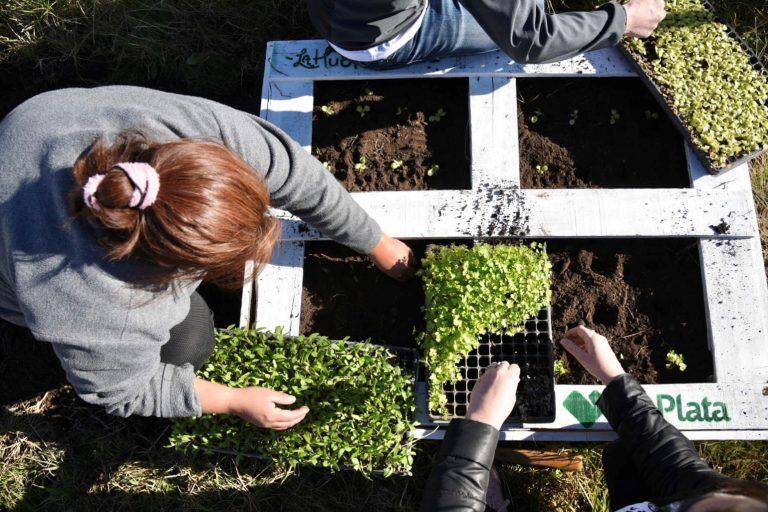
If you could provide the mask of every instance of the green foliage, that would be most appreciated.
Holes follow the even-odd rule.
[[[361,118],[365,117],[366,113],[370,112],[370,106],[366,105],[358,105],[355,110],[359,114]]]
[[[444,110],[443,108],[439,108],[434,114],[429,116],[428,119],[430,122],[434,122],[436,123],[441,121],[447,114]]]
[[[332,105],[328,104],[330,105],[324,105],[320,107],[320,110],[325,114],[329,116],[335,115],[337,113],[336,112]]]
[[[687,125],[695,144],[708,156],[715,167],[720,168],[740,157],[768,146],[768,80],[751,66],[749,55],[742,50],[736,40],[729,36],[725,25],[717,21],[715,16],[698,0],[669,0],[666,4],[668,15],[648,42],[629,38],[624,45],[649,76],[661,87],[671,106]]]
[[[419,339],[425,364],[429,370],[429,408],[439,414],[445,414],[445,397],[441,390],[444,382],[456,382],[461,376],[456,363],[479,345],[479,337],[486,333],[513,333],[522,329],[525,321],[537,314],[551,299],[550,281],[551,265],[543,246],[534,242],[530,247],[523,245],[498,245],[478,244],[471,248],[463,246],[432,246],[426,253],[420,273],[423,279],[426,298],[426,332],[420,334]]]
[[[684,372],[687,368],[687,364],[685,363],[683,355],[671,349],[667,354],[666,359],[667,363],[665,365],[667,369],[677,368],[679,371]]]
[[[427,171],[427,175],[430,177],[434,176],[439,172],[440,168],[441,167],[437,164],[433,164]]]
[[[549,171],[549,169],[548,165],[544,164],[545,165],[537,164],[535,167],[536,172],[541,175],[542,175]]]
[[[241,453],[256,453],[292,467],[304,464],[321,466],[336,470],[348,466],[367,474],[375,470],[383,470],[385,474],[410,473],[414,453],[413,442],[407,438],[413,425],[409,418],[415,410],[412,382],[392,360],[392,356],[385,348],[368,344],[349,344],[317,335],[286,337],[280,331],[273,333],[231,327],[218,333],[215,353],[199,373],[201,378],[233,387],[261,386],[286,392],[297,397],[296,408],[306,404],[311,410],[305,419],[293,428],[282,432],[260,429],[233,415],[208,415],[176,421],[170,439],[170,445],[204,450],[215,448],[229,449]]]
[[[565,364],[562,359],[558,359],[554,361],[554,372],[555,376],[563,376],[569,373],[568,369],[566,368]]]
[[[390,168],[393,170],[396,170],[402,167],[403,167],[404,162],[401,160],[395,160],[390,164]]]
[[[368,162],[366,157],[361,155],[358,161],[358,162],[354,164],[354,169],[357,171],[363,171],[367,169],[367,164]]]

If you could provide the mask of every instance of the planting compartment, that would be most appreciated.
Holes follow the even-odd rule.
[[[261,116],[284,129],[309,151],[312,147],[313,86],[321,81],[426,78],[435,80],[468,77],[470,123],[471,189],[371,192],[352,193],[356,201],[377,220],[388,235],[407,240],[442,239],[462,240],[512,238],[550,241],[551,255],[562,238],[574,245],[599,239],[631,239],[641,250],[647,239],[659,239],[652,244],[688,239],[699,257],[699,268],[691,261],[691,272],[699,272],[705,329],[691,335],[690,345],[711,359],[714,382],[652,384],[643,386],[668,420],[691,439],[768,439],[768,343],[768,292],[748,168],[742,165],[723,177],[710,175],[688,146],[686,150],[689,186],[676,188],[560,189],[536,190],[520,188],[517,78],[560,78],[592,80],[600,78],[637,78],[637,73],[618,49],[601,50],[553,64],[518,65],[499,52],[414,65],[400,70],[372,71],[335,55],[323,41],[293,41],[268,44]],[[306,243],[324,239],[320,233],[281,211],[277,213],[284,221],[283,241],[254,286],[244,286],[241,324],[273,328],[280,324],[290,333],[299,333],[302,321],[301,302]],[[500,432],[500,440],[593,441],[615,439],[615,435],[594,404],[604,387],[591,384],[559,384],[555,386],[556,419],[551,423],[508,424]],[[413,436],[433,439],[443,437],[444,428],[423,414]],[[724,413],[716,417],[699,417],[696,412],[704,402],[718,403]],[[417,398],[426,411],[426,381],[417,382]],[[558,320],[554,303],[555,332]]]

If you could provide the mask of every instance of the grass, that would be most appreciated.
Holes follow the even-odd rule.
[[[350,472],[328,475],[322,471],[302,469],[292,474],[264,462],[223,457],[189,457],[165,447],[169,424],[166,420],[140,418],[116,419],[80,402],[66,385],[49,346],[33,341],[27,332],[0,323],[0,451],[0,510],[249,510],[320,511],[353,510],[407,511],[416,509],[438,445],[421,442],[412,478],[366,479]],[[0,116],[37,92],[60,87],[128,83],[211,98],[256,113],[260,95],[264,44],[267,40],[317,37],[301,2],[290,0],[6,0],[0,4]],[[547,450],[569,449],[585,456],[585,472],[577,474],[515,466],[503,468],[502,475],[518,511],[608,511],[598,445],[545,445]],[[768,480],[768,443],[724,442],[697,444],[701,453],[715,468],[735,477]],[[763,59],[768,64],[768,11],[763,0],[713,0]],[[753,185],[765,243],[768,239],[768,157],[752,166]],[[580,0],[557,0],[558,8],[575,8]]]

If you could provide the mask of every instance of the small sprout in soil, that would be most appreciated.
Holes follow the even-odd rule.
[[[544,115],[542,111],[538,110],[537,109],[531,117],[530,116],[530,121],[532,124],[536,124],[540,119]]]
[[[358,161],[358,162],[354,164],[354,167],[356,171],[363,171],[367,169],[367,159],[365,156],[361,156]]]
[[[407,106],[403,107],[398,107],[396,111],[396,115],[399,116],[400,116],[408,112],[408,110],[409,110]]]
[[[328,171],[332,171],[333,169],[330,163],[325,161],[323,162],[322,163],[323,167]]]
[[[572,127],[573,126],[575,125],[578,119],[579,111],[580,110],[576,109],[571,112],[569,123]]]
[[[359,114],[361,118],[365,117],[366,113],[370,112],[370,106],[366,105],[357,105],[356,110]]]
[[[618,111],[612,108],[611,112],[610,123],[611,125],[615,125],[616,123],[620,118],[621,117]]]
[[[401,160],[395,160],[390,164],[390,168],[393,170],[396,170],[402,167],[404,162]]]
[[[432,165],[427,171],[427,175],[431,177],[436,175],[439,171],[440,168],[439,165],[435,164],[436,165]]]
[[[657,112],[653,112],[649,110],[646,110],[645,112],[645,116],[647,120],[655,120],[659,119],[659,116]]]
[[[429,116],[428,119],[430,122],[434,122],[436,123],[441,121],[443,117],[444,117],[448,114],[441,108],[439,108],[434,114]]]
[[[667,354],[666,359],[667,360],[666,367],[668,369],[676,368],[682,372],[686,371],[688,365],[685,363],[683,355],[671,349]]]
[[[369,88],[364,88],[363,91],[364,95],[369,96],[371,96],[375,93]]]
[[[335,115],[337,113],[336,112],[332,105],[328,104],[330,105],[324,105],[320,107],[320,110],[325,114],[329,116]]]
[[[565,367],[565,363],[560,359],[559,359],[554,362],[554,372],[555,376],[559,377],[565,375],[569,373],[567,368]]]
[[[549,169],[548,165],[544,164],[546,165],[536,165],[535,169],[538,174],[542,175],[548,171],[549,171]]]

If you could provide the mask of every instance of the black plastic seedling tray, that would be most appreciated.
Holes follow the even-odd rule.
[[[433,421],[442,421],[465,416],[470,394],[482,371],[492,363],[506,361],[519,365],[521,369],[521,379],[517,394],[516,405],[504,425],[511,425],[523,423],[553,423],[556,415],[553,348],[551,322],[551,311],[549,307],[541,310],[537,317],[526,322],[524,331],[511,335],[488,334],[481,338],[480,345],[458,364],[465,379],[452,384],[445,384],[444,389],[447,400],[448,416],[429,415]]]
[[[622,44],[618,45],[627,58],[631,67],[638,72],[639,77],[652,93],[679,132],[686,141],[710,174],[717,175],[742,165],[767,152],[768,147],[745,155],[733,160],[723,167],[716,167],[706,153],[695,143],[693,135],[684,122],[667,100],[658,84],[647,75],[645,69],[635,60],[633,56]],[[768,79],[768,70],[756,54],[736,31],[733,26],[722,17],[708,0],[700,0],[702,4],[714,14],[717,21],[727,27],[728,35],[737,42],[739,46],[749,57],[753,68]]]

